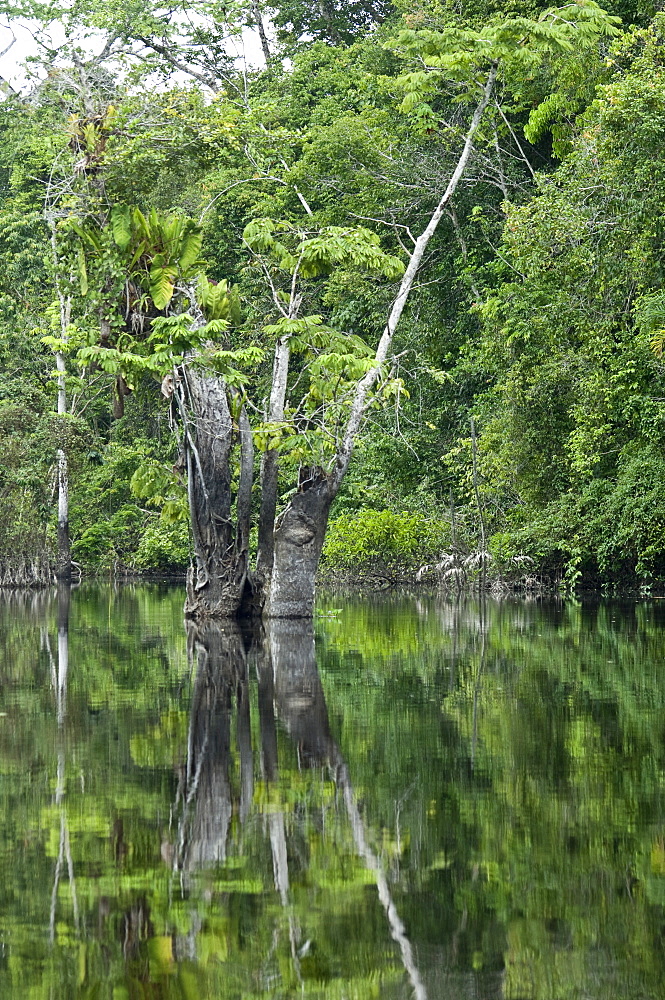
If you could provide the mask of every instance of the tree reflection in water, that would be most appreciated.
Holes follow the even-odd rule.
[[[393,899],[386,874],[371,845],[356,797],[346,761],[332,736],[324,693],[316,662],[314,632],[311,622],[292,620],[272,620],[261,633],[247,637],[233,624],[187,622],[188,648],[195,673],[185,769],[182,773],[176,804],[182,807],[173,868],[186,877],[202,867],[227,861],[229,832],[235,805],[242,824],[248,818],[253,786],[253,764],[249,704],[249,659],[257,666],[262,778],[268,791],[279,782],[277,725],[284,727],[296,749],[299,770],[322,768],[328,769],[345,807],[357,854],[374,878],[392,938],[397,945],[416,1000],[427,1000],[427,993],[416,964],[413,949]],[[309,952],[311,941],[303,939],[300,923],[291,905],[286,815],[281,808],[270,808],[265,819],[271,848],[274,885],[288,918],[290,953],[296,979],[302,984],[300,959]],[[232,715],[235,709],[241,796],[234,804],[230,776]],[[192,956],[191,937],[184,950]]]
[[[592,606],[421,602],[356,600],[317,621],[316,665],[312,633],[293,622],[275,622],[263,638],[207,626],[189,631],[190,663],[180,593],[164,589],[87,587],[68,598],[67,592],[0,596],[0,996],[9,1000],[286,1000],[405,1000],[412,997],[438,998],[652,1000],[662,995],[665,897],[665,673],[665,610],[660,603]]]
[[[275,680],[275,702],[278,714],[298,748],[301,766],[318,766],[326,764],[332,768],[336,786],[342,793],[358,854],[375,877],[380,901],[385,911],[392,937],[398,944],[403,964],[411,983],[416,1000],[426,1000],[427,994],[415,961],[412,947],[392,897],[386,875],[376,854],[371,848],[352,785],[348,766],[330,732],[327,707],[316,662],[313,628],[310,622],[275,620],[269,624],[268,639]]]
[[[60,581],[57,586],[57,655],[53,654],[47,626],[42,626],[42,645],[48,654],[57,721],[57,773],[54,802],[60,813],[60,829],[58,853],[54,871],[49,924],[49,940],[53,944],[55,940],[55,925],[59,884],[64,864],[66,863],[76,932],[79,932],[79,911],[66,805],[66,734],[65,727],[67,711],[67,685],[69,665],[69,623],[71,600],[71,587]]]
[[[186,873],[201,866],[226,861],[227,841],[233,807],[229,772],[230,760],[231,718],[234,695],[238,698],[238,723],[240,731],[246,722],[246,713],[240,709],[247,701],[247,660],[242,636],[239,630],[231,625],[227,630],[214,623],[198,625],[188,621],[188,649],[195,671],[185,767],[181,777],[176,804],[182,803],[182,815],[175,859],[176,869]],[[251,768],[252,760],[245,754],[242,763]],[[247,736],[241,742],[246,747]]]

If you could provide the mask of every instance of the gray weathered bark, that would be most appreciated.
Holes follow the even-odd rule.
[[[274,530],[277,505],[279,461],[277,450],[267,450],[263,455],[261,465],[261,499],[258,528],[258,546],[256,572],[256,585],[259,591],[264,591],[272,573],[274,558]],[[284,420],[284,416],[290,359],[290,345],[288,336],[278,339],[275,350],[268,418],[271,423],[277,424]],[[265,601],[265,597],[259,597],[259,606]]]
[[[57,469],[58,517],[56,578],[66,584],[71,581],[72,566],[71,561],[71,548],[69,526],[69,467],[64,438],[64,422],[60,422],[61,445],[56,451]],[[57,374],[57,414],[63,419],[67,412],[66,371],[66,364],[64,352],[59,350],[55,352]],[[59,279],[56,279],[60,310],[61,341],[66,342],[68,338],[71,309],[71,301],[61,290]],[[58,260],[55,224],[51,219],[51,240],[55,272],[58,276]]]
[[[268,40],[266,32],[261,8],[258,0],[251,0],[251,8],[253,20],[259,35],[261,46],[267,69],[270,69],[271,61],[271,54]]]
[[[301,480],[298,490],[275,524],[274,537],[274,557],[264,616],[271,618],[311,618],[314,610],[315,584],[331,504],[336,492],[327,473],[318,467],[301,470]]]
[[[202,619],[208,617],[233,618],[238,615],[247,578],[251,496],[253,469],[253,452],[251,430],[243,408],[235,424],[229,405],[228,390],[222,379],[201,374],[190,368],[177,373],[175,391],[183,424],[191,522],[196,560],[188,573],[185,615]],[[232,507],[231,468],[232,454],[235,444],[239,445],[240,473],[234,517]]]
[[[67,454],[64,448],[59,448],[57,452],[58,513],[56,578],[67,585],[71,580],[72,569],[71,556],[71,549],[68,514],[69,510],[69,480]]]

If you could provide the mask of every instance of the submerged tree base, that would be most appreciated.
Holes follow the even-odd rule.
[[[321,469],[313,469],[309,480],[303,483],[276,524],[274,535],[274,560],[263,617],[271,619],[311,619],[314,611],[316,580],[331,504],[336,492],[328,475]]]

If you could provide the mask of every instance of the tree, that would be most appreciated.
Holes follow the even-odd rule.
[[[359,227],[308,227],[259,218],[245,227],[243,238],[254,266],[264,276],[278,321],[263,325],[263,334],[274,342],[268,404],[262,420],[254,421],[253,436],[248,414],[251,393],[261,394],[264,345],[230,333],[234,321],[232,295],[225,284],[215,285],[201,275],[201,229],[181,216],[144,215],[138,208],[106,201],[98,210],[66,223],[79,240],[80,279],[88,292],[83,314],[101,316],[101,334],[91,329],[80,359],[100,365],[130,386],[138,373],[158,375],[183,429],[182,440],[196,560],[188,585],[187,611],[190,615],[233,617],[246,608],[274,618],[312,615],[315,578],[331,505],[349,468],[354,446],[369,411],[384,394],[401,390],[389,372],[392,344],[427,249],[472,160],[475,139],[494,100],[497,79],[519,101],[526,101],[525,76],[547,61],[550,78],[556,79],[556,60],[566,61],[574,46],[594,48],[600,38],[615,31],[614,24],[594,3],[579,3],[574,22],[564,13],[550,10],[537,20],[519,18],[489,24],[482,30],[404,30],[395,44],[417,67],[399,78],[406,95],[402,109],[433,116],[441,94],[472,110],[461,135],[450,174],[425,227],[410,250],[405,268],[382,250],[375,233]],[[342,281],[361,268],[392,278],[404,271],[381,338],[373,352],[361,339],[327,325],[310,307],[325,300],[326,283]],[[253,468],[252,435],[263,454],[256,572],[250,571],[248,556]],[[292,467],[295,480],[287,506],[278,514],[278,465]],[[90,141],[97,150],[102,136],[93,124]],[[293,185],[308,216],[313,213],[303,194]]]
[[[483,425],[480,442],[485,495],[501,513],[493,523],[498,545],[511,552],[526,552],[553,575],[563,574],[571,587],[580,579],[647,584],[662,574],[665,557],[662,538],[663,503],[662,416],[663,366],[649,345],[661,350],[664,312],[661,242],[663,156],[655,134],[665,110],[665,78],[660,64],[663,24],[661,15],[649,29],[630,33],[618,42],[612,56],[621,69],[581,117],[571,150],[553,176],[540,176],[536,195],[526,205],[510,207],[501,248],[500,276],[482,307],[483,331],[462,365],[491,374],[492,385],[476,398]]]
[[[278,37],[289,42],[297,42],[304,38],[324,40],[331,44],[349,43],[361,32],[381,23],[394,12],[393,4],[388,0],[324,0],[313,5],[300,0],[283,0],[283,2],[271,4],[273,24],[278,28]]]
[[[575,4],[575,20],[559,12],[492,22],[481,30],[413,28],[399,33],[389,53],[366,41],[360,68],[352,51],[315,43],[294,69],[253,79],[234,70],[213,80],[212,43],[222,45],[219,25],[194,44],[177,11],[163,24],[163,13],[145,11],[132,30],[120,28],[116,13],[86,4],[67,14],[67,30],[108,32],[100,60],[94,69],[75,54],[75,67],[54,72],[39,93],[70,87],[83,73],[97,88],[93,103],[82,93],[67,143],[78,144],[77,182],[62,201],[56,236],[62,249],[63,301],[73,295],[67,336],[51,338],[54,351],[74,351],[83,343],[80,361],[116,382],[115,416],[121,415],[126,393],[159,380],[181,430],[182,456],[175,466],[186,474],[197,558],[187,597],[190,614],[235,615],[242,608],[276,615],[311,614],[314,578],[331,505],[345,480],[357,439],[384,402],[406,398],[395,347],[398,328],[411,334],[410,350],[423,356],[411,304],[419,275],[443,249],[449,234],[457,234],[459,252],[445,248],[447,267],[464,288],[476,287],[467,272],[468,214],[479,187],[493,187],[493,206],[511,193],[518,173],[534,173],[517,122],[536,102],[541,132],[563,106],[548,99],[579,79],[580,52],[597,53],[599,39],[615,29],[594,4]],[[123,59],[136,85],[147,39],[160,37],[146,68],[183,69],[187,46],[196,87],[153,94],[115,84],[106,71]],[[257,521],[257,567],[249,566],[249,530]],[[238,283],[245,313],[239,314],[225,275]],[[390,89],[406,93],[401,115],[390,105]],[[357,222],[389,226],[385,242]],[[262,453],[259,491],[254,488],[254,448]],[[309,108],[311,70],[317,67],[315,109]],[[453,315],[460,307],[456,287],[447,295]],[[390,284],[405,270],[393,305]],[[148,476],[135,483],[149,501]],[[443,296],[429,296],[434,316]],[[375,184],[385,162],[388,183]],[[241,9],[226,12],[238,26]],[[349,108],[337,129],[340,107]],[[200,207],[200,221],[189,218]]]

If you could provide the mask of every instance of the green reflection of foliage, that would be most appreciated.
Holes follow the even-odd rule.
[[[140,767],[174,767],[184,759],[187,738],[188,720],[187,712],[172,710],[161,716],[159,723],[148,734],[136,734],[130,741],[132,760]]]
[[[660,937],[665,899],[665,747],[663,743],[665,680],[661,668],[665,620],[659,604],[601,606],[469,603],[455,606],[429,603],[400,638],[410,644],[418,627],[421,645],[409,671],[396,683],[395,672],[408,653],[403,649],[391,657],[386,637],[397,616],[372,631],[344,630],[342,620],[322,624],[329,701],[338,708],[347,754],[356,733],[367,735],[356,765],[356,782],[369,791],[385,766],[380,788],[394,797],[392,807],[377,790],[371,797],[375,823],[395,814],[399,789],[407,788],[414,743],[427,752],[427,767],[421,770],[416,811],[406,803],[400,816],[419,858],[419,871],[410,873],[410,883],[433,893],[447,887],[452,908],[463,915],[466,938],[475,924],[476,941],[468,963],[478,969],[499,961],[503,966],[505,997],[657,997],[663,973]],[[348,618],[371,630],[372,606],[345,610]],[[395,721],[399,693],[410,701]],[[405,721],[411,733],[405,745],[397,747]],[[497,920],[492,937],[486,937],[490,913]],[[347,687],[343,674],[352,668],[356,683]],[[364,669],[383,657],[386,669]],[[437,718],[431,707],[433,690],[438,692]],[[439,638],[431,624],[438,615]]]
[[[658,603],[591,606],[510,602],[448,604],[433,599],[333,599],[323,601],[317,624],[318,653],[332,736],[347,763],[370,846],[380,861],[432,998],[448,993],[489,995],[499,981],[506,1000],[659,998],[665,973],[660,933],[665,922],[665,676],[662,671],[665,611]],[[33,597],[0,602],[0,996],[21,999],[216,998],[404,998],[411,990],[376,891],[375,875],[357,850],[333,766],[304,766],[300,746],[277,721],[278,774],[269,782],[261,768],[261,724],[256,685],[250,682],[253,789],[246,817],[240,815],[239,723],[232,702],[227,779],[233,806],[224,859],[204,869],[174,874],[171,863],[178,836],[176,797],[187,754],[191,682],[178,590],[98,588],[77,592],[72,599],[66,717],[58,727],[49,654],[57,655],[55,603]],[[276,889],[270,834],[282,823],[290,884],[285,900]],[[65,863],[52,896],[63,828],[70,841],[73,882]]]

